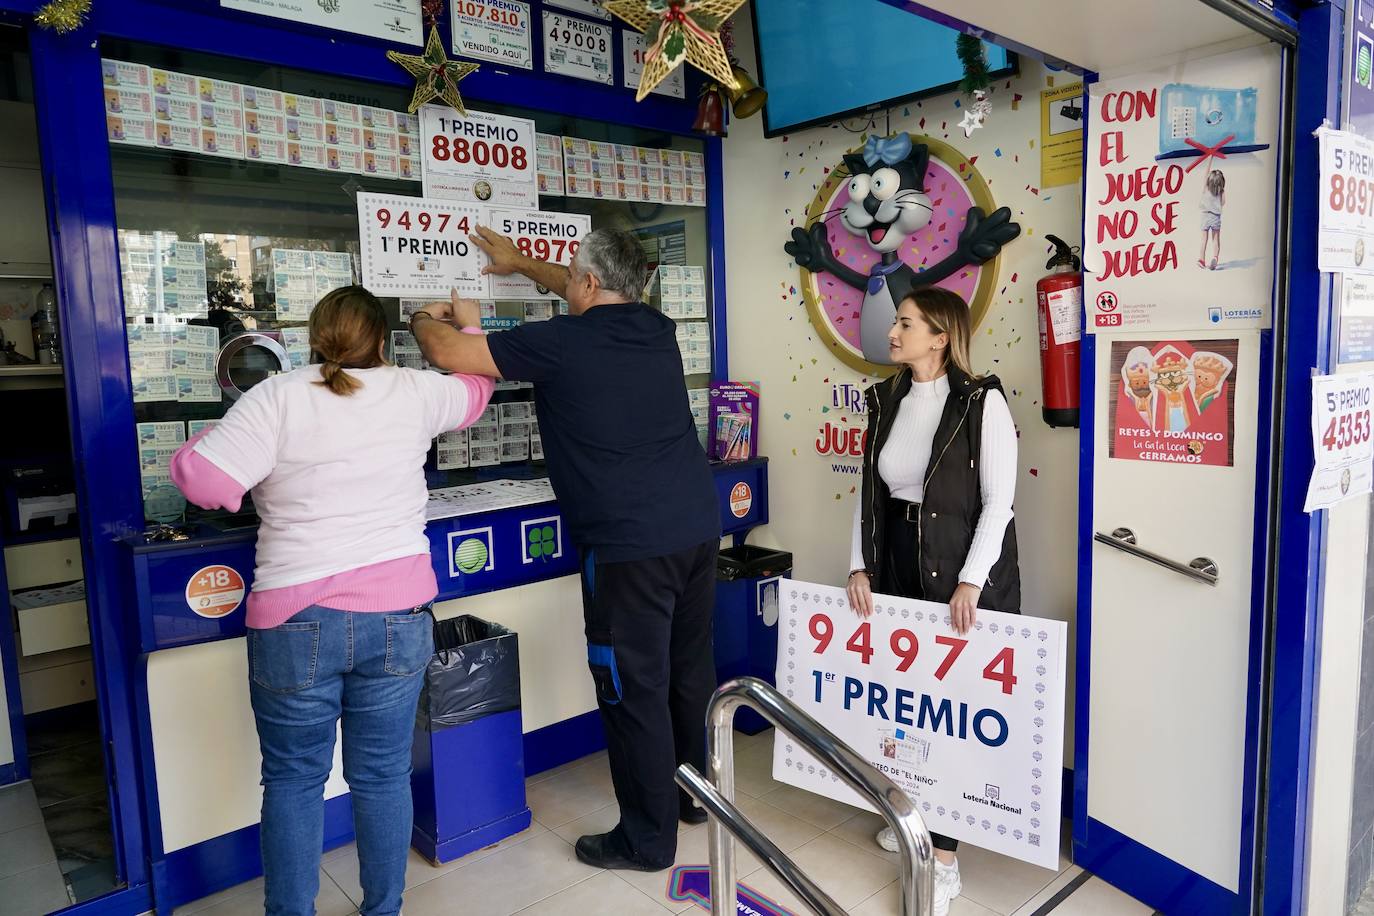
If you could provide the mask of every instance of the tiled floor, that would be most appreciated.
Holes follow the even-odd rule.
[[[76,902],[87,900],[115,889],[114,853],[108,797],[97,712],[92,702],[53,711],[29,722],[27,736],[32,783],[58,865]]]
[[[0,789],[0,916],[39,916],[110,891],[115,887],[113,842],[98,724],[94,704],[72,707],[30,722],[26,734],[32,780]]]
[[[66,883],[43,822],[43,815],[31,782],[24,782],[0,788],[0,915],[5,916],[41,916],[71,904]]]
[[[505,916],[517,913],[544,916],[631,916],[705,911],[690,902],[672,902],[666,894],[670,873],[599,872],[576,861],[572,845],[580,834],[609,830],[618,818],[604,753],[529,779],[528,798],[536,820],[530,829],[491,848],[436,868],[411,852],[404,909],[408,916]],[[873,844],[877,817],[779,784],[771,779],[771,734],[736,737],[736,769],[739,807],[855,916],[899,914],[897,860]],[[951,909],[952,916],[1028,916],[1081,873],[1062,856],[1058,874],[967,846],[960,855],[964,892]],[[356,853],[351,845],[325,855],[322,865],[322,890],[317,905],[322,916],[343,916],[361,901]],[[1150,909],[1093,877],[1053,911],[1055,916],[1150,916]],[[234,916],[261,911],[261,880],[240,886],[177,911],[205,916]],[[738,866],[741,882],[799,914],[807,912],[753,857],[741,852]],[[680,830],[678,864],[705,864],[707,859],[705,826]]]

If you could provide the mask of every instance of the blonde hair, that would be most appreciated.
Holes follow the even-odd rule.
[[[945,366],[953,365],[973,379],[981,377],[972,370],[970,351],[972,332],[969,308],[965,300],[957,294],[939,287],[926,287],[914,291],[905,296],[899,305],[911,301],[934,334],[944,333],[949,337],[945,353]]]
[[[363,383],[343,370],[371,368],[385,364],[379,350],[387,332],[387,319],[379,300],[362,286],[354,285],[333,290],[320,299],[311,314],[308,327],[310,348],[320,357],[322,379],[317,383],[342,396],[352,395]]]
[[[1219,170],[1212,170],[1208,175],[1206,181],[1206,188],[1208,192],[1214,195],[1220,195],[1225,190],[1225,181],[1224,174]]]

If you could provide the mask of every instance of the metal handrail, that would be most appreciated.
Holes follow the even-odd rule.
[[[1128,554],[1171,570],[1184,576],[1215,587],[1219,579],[1219,572],[1216,562],[1204,557],[1198,557],[1186,564],[1173,560],[1139,546],[1134,532],[1128,528],[1121,527],[1113,530],[1110,534],[1095,531],[1094,540],[1098,543],[1118,549]]]
[[[874,805],[896,833],[901,855],[902,916],[931,916],[933,901],[933,849],[930,835],[918,810],[903,790],[842,741],[763,680],[747,677],[732,680],[718,688],[708,707],[707,778],[686,763],[677,770],[677,783],[702,804],[709,816],[710,871],[712,916],[736,916],[738,909],[733,837],[738,839],[811,908],[822,916],[846,916],[846,912],[784,853],[756,828],[734,805],[733,718],[740,705],[750,707],[799,744]]]

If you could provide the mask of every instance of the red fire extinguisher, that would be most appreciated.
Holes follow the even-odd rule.
[[[1079,427],[1079,384],[1082,302],[1081,260],[1070,246],[1056,236],[1046,235],[1056,248],[1046,266],[1051,271],[1036,284],[1042,372],[1042,412],[1045,422],[1051,427]]]

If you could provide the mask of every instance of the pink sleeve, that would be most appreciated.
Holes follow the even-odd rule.
[[[479,418],[489,402],[494,391],[495,379],[486,376],[466,375],[454,375],[453,378],[462,382],[468,395],[468,410],[455,429],[463,429],[473,424]],[[478,328],[469,327],[461,329],[462,333],[482,336],[485,332]]]
[[[452,378],[462,383],[467,391],[468,399],[468,410],[455,429],[461,429],[471,426],[482,414],[489,402],[494,390],[495,380],[486,376],[462,375],[453,375]]]
[[[232,511],[239,511],[245,490],[240,484],[204,456],[195,451],[194,447],[210,430],[206,428],[192,437],[173,456],[170,469],[172,481],[189,501],[205,509],[223,508]]]

